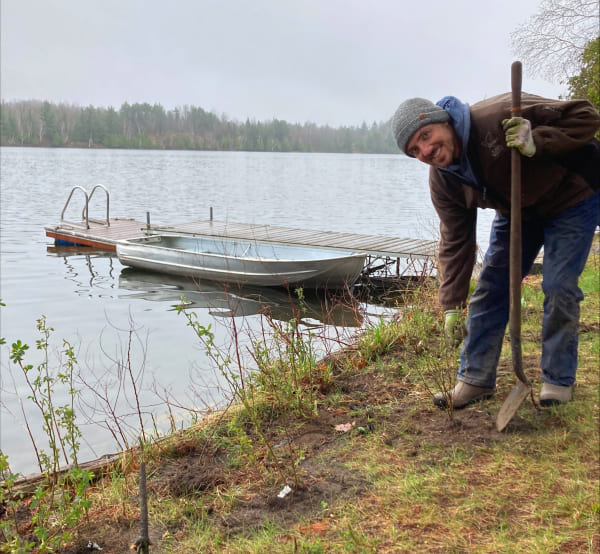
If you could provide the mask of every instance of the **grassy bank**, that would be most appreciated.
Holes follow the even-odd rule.
[[[587,297],[582,304],[579,368],[573,403],[543,410],[527,399],[503,433],[495,429],[495,416],[514,383],[508,339],[500,363],[496,397],[456,412],[432,407],[431,393],[453,386],[459,351],[445,345],[433,287],[417,290],[394,320],[372,326],[345,350],[316,360],[309,338],[293,324],[276,329],[272,345],[256,344],[253,356],[260,370],[253,376],[243,375],[235,360],[214,349],[209,329],[201,328],[189,315],[190,332],[203,342],[232,389],[233,406],[186,431],[126,456],[86,490],[89,509],[76,525],[73,542],[60,552],[84,552],[90,539],[108,552],[124,552],[141,536],[139,470],[142,459],[146,469],[150,552],[283,552],[599,552],[599,446],[598,428],[600,337],[600,255],[592,254],[580,283]],[[542,295],[539,277],[531,276],[524,285],[523,334],[524,368],[538,393]],[[17,519],[19,534],[27,536],[31,506],[24,504]]]

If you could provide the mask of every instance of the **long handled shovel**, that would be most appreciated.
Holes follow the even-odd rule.
[[[497,416],[496,425],[498,431],[502,431],[513,417],[524,399],[531,393],[532,387],[523,370],[522,357],[521,328],[521,291],[522,269],[521,220],[521,161],[520,152],[515,148],[511,149],[511,213],[509,259],[510,314],[509,319],[512,359],[514,372],[518,379],[516,384],[511,391],[504,402]],[[521,102],[522,68],[521,62],[516,61],[511,65],[512,116],[517,117],[521,115]]]

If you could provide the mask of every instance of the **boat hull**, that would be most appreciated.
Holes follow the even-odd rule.
[[[121,263],[128,266],[165,273],[244,285],[269,286],[300,286],[310,288],[343,288],[354,284],[363,269],[366,255],[332,249],[306,247],[209,237],[173,235],[155,235],[117,241],[117,254]]]

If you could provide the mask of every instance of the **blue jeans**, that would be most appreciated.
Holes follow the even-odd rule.
[[[596,227],[600,224],[600,191],[588,199],[566,210],[550,221],[522,221],[522,261],[523,277],[528,274],[539,251],[544,245],[543,275],[544,309],[542,329],[542,354],[541,358],[542,380],[553,385],[570,386],[575,382],[577,363],[579,307],[583,294],[578,285],[578,279],[586,263]],[[470,300],[467,321],[467,334],[461,353],[461,362],[458,374],[459,380],[480,387],[495,387],[497,366],[509,317],[509,239],[510,221],[497,214],[492,225],[490,240],[477,286]]]

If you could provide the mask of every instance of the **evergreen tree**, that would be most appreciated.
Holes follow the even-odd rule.
[[[52,146],[58,146],[62,144],[62,141],[58,129],[55,114],[53,108],[49,102],[45,101],[42,106],[40,115],[41,123],[40,142]]]
[[[17,139],[18,134],[17,131],[17,126],[15,117],[12,112],[5,108],[4,102],[2,102],[2,106],[0,108],[0,144],[13,145],[18,144]]]

